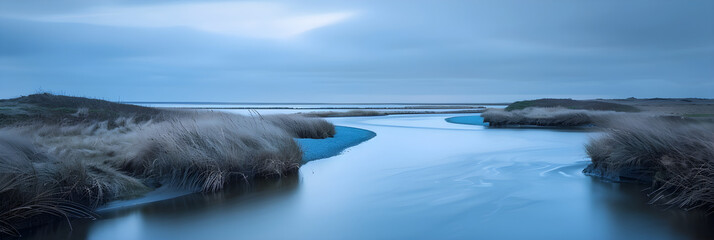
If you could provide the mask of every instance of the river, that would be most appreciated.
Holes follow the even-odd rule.
[[[333,157],[309,162],[300,168],[299,173],[277,181],[256,184],[210,195],[195,194],[105,214],[98,221],[74,220],[71,233],[65,222],[35,230],[27,239],[94,239],[99,240],[154,239],[701,239],[712,238],[712,226],[702,213],[667,210],[648,204],[641,186],[607,183],[585,176],[581,172],[588,162],[583,145],[599,133],[590,131],[546,129],[495,129],[479,126],[448,123],[445,118],[462,115],[400,115],[369,117],[333,118],[329,120],[338,125],[367,129],[377,133],[376,137]]]

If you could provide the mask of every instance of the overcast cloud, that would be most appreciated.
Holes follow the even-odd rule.
[[[25,1],[0,1],[0,97],[7,98],[42,91],[128,101],[328,102],[494,102],[543,97],[602,98],[627,97],[714,97],[714,1],[632,1],[610,0],[588,1],[503,1],[235,1],[231,2],[187,1],[104,1]]]

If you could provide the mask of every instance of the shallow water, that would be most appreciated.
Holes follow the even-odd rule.
[[[264,115],[271,114],[289,114],[300,113],[323,112],[346,112],[356,110],[360,110],[386,112],[414,112],[437,111],[452,111],[473,110],[477,107],[504,108],[504,105],[455,104],[298,104],[246,103],[147,103],[137,103],[143,106],[165,108],[187,108],[210,109],[217,109],[221,111],[246,115],[255,115],[256,113]]]
[[[74,231],[69,232],[66,224],[60,223],[37,230],[27,239],[330,239],[632,239],[712,239],[712,224],[700,213],[675,210],[667,211],[647,204],[641,187],[600,182],[585,176],[580,171],[588,164],[582,144],[599,133],[568,130],[538,129],[490,129],[485,127],[449,123],[444,120],[452,115],[418,115],[342,118],[328,119],[339,125],[367,129],[378,134],[373,139],[349,149],[341,155],[308,163],[295,175],[271,182],[260,183],[213,195],[195,194],[107,214],[97,221],[78,220],[73,222]]]

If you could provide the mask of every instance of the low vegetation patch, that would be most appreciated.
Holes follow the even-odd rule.
[[[504,109],[507,111],[522,110],[527,108],[536,107],[545,108],[547,107],[558,108],[605,111],[626,112],[637,112],[640,110],[633,106],[623,104],[613,103],[595,100],[584,100],[562,99],[538,99],[536,100],[517,101],[509,105]]]
[[[388,115],[387,113],[382,111],[360,110],[351,110],[349,111],[340,112],[338,111],[320,111],[305,113],[301,113],[301,115],[312,117],[348,117],[371,116],[383,116]]]
[[[607,125],[607,133],[600,138],[592,139],[586,147],[587,153],[593,161],[584,171],[588,175],[595,176],[614,181],[633,181],[651,184],[649,195],[653,203],[658,203],[680,207],[685,209],[702,208],[708,211],[712,211],[714,207],[714,125],[707,123],[693,122],[689,121],[657,118],[612,118]]]
[[[56,123],[71,124],[84,122],[103,121],[113,120],[121,117],[125,118],[129,118],[139,122],[151,120],[156,120],[162,117],[167,111],[154,108],[118,103],[96,99],[56,95],[48,93],[40,93],[12,99],[6,99],[0,100],[0,126],[36,123]]]
[[[522,110],[505,111],[498,109],[490,109],[480,115],[484,118],[484,122],[488,122],[490,126],[498,127],[526,125],[539,126],[547,126],[570,127],[592,125],[602,121],[608,117],[621,114],[616,112],[606,111],[577,110],[561,108],[548,108],[530,107]]]

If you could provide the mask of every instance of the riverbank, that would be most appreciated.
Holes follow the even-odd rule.
[[[161,199],[173,194],[156,194],[155,189],[176,189],[168,192],[216,192],[235,182],[248,182],[261,178],[275,178],[296,170],[303,162],[303,154],[312,158],[338,154],[342,149],[366,140],[369,134],[351,130],[335,139],[336,128],[325,120],[294,115],[273,115],[250,117],[217,112],[197,111],[174,111],[122,104],[93,99],[43,94],[37,94],[24,97],[0,101],[0,164],[3,168],[0,177],[0,234],[14,236],[20,233],[16,230],[68,218],[95,218],[93,210],[111,201],[132,199],[144,196],[144,200],[130,204],[139,204],[143,201]],[[331,141],[327,140],[320,143],[298,145],[304,138],[333,139],[338,142],[329,147],[316,148]]]
[[[597,101],[578,101],[542,100],[518,102],[511,105],[504,110],[490,110],[479,116],[470,116],[447,119],[447,122],[505,128],[542,127],[575,128],[589,127],[606,133],[603,136],[591,139],[586,145],[586,151],[592,162],[583,171],[586,175],[613,182],[634,182],[647,185],[651,203],[673,206],[688,210],[697,208],[711,211],[714,207],[714,140],[714,122],[707,118],[708,114],[714,111],[713,101],[705,99],[654,99],[652,100],[625,100],[612,102],[638,104],[637,112],[627,107],[607,102],[602,104]],[[577,108],[593,108],[591,109],[570,109],[566,106]],[[624,109],[629,111],[615,111]]]
[[[568,127],[592,125],[606,125],[611,119],[636,117],[641,118],[646,117],[677,118],[698,121],[714,121],[714,100],[708,99],[613,99],[583,100],[561,99],[543,99],[513,102],[504,109],[489,109],[481,115],[490,126],[497,127],[541,126],[560,127]]]
[[[714,207],[714,124],[698,122],[686,122],[651,118],[649,119],[621,119],[613,120],[605,131],[605,135],[591,140],[586,146],[586,151],[592,162],[583,172],[587,175],[614,182],[635,182],[649,185],[648,192],[652,203],[678,207],[684,209],[692,209],[699,208],[710,212]]]
[[[320,159],[327,158],[338,155],[347,149],[369,140],[377,135],[374,132],[358,128],[339,126],[335,126],[336,132],[333,137],[321,139],[297,138],[295,140],[301,148],[303,154],[302,161],[304,163]],[[160,187],[137,198],[125,200],[118,200],[110,202],[97,208],[97,212],[108,212],[137,206],[184,196],[193,193],[193,191],[164,187]]]

